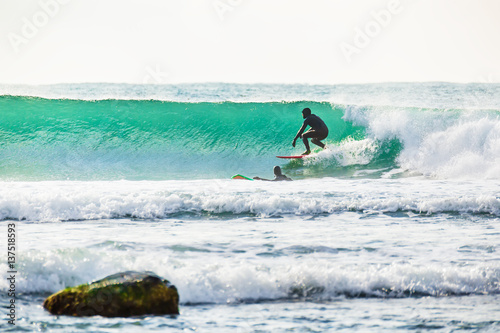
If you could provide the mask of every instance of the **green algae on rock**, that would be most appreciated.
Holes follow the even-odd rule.
[[[166,280],[151,272],[140,272],[129,271],[121,273],[114,274],[89,284],[85,284],[75,287],[69,287],[50,296],[44,301],[43,305],[52,315],[91,316],[98,315],[106,317],[125,317],[147,315],[174,315],[179,314],[178,306],[179,302],[179,297],[176,287]]]

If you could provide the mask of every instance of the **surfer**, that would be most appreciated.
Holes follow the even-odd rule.
[[[328,136],[328,129],[326,125],[321,118],[314,114],[311,114],[311,110],[308,108],[304,108],[302,112],[304,120],[304,122],[302,126],[295,137],[291,146],[295,147],[296,141],[300,136],[303,140],[306,150],[302,155],[307,155],[311,153],[308,138],[311,138],[311,142],[319,146],[324,149],[326,145],[320,141],[323,140]],[[303,133],[307,126],[311,127],[307,132]]]
[[[283,174],[282,173],[281,169],[279,166],[275,166],[273,170],[274,172],[275,177],[273,180],[265,179],[259,177],[255,177],[253,178],[254,180],[271,181],[292,181],[292,179]]]

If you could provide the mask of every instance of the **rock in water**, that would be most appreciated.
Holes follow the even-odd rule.
[[[129,271],[108,276],[101,280],[88,284],[67,288],[50,296],[44,301],[43,306],[53,315],[88,316],[98,315],[106,317],[125,317],[147,315],[179,314],[178,306],[179,300],[177,289],[166,280],[162,279],[152,272],[141,272]]]

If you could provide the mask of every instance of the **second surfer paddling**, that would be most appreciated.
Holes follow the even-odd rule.
[[[312,114],[310,108],[304,108],[302,112],[304,120],[304,122],[302,126],[295,137],[291,146],[295,147],[296,141],[299,137],[303,139],[303,142],[307,150],[301,155],[307,155],[311,153],[308,138],[311,138],[311,142],[319,146],[324,149],[326,145],[320,141],[323,140],[328,136],[328,129],[326,125],[321,118],[314,114]],[[311,127],[307,132],[303,133],[307,126]]]
[[[279,166],[275,166],[273,170],[274,172],[275,178],[272,180],[262,178],[258,177],[253,177],[254,180],[271,181],[292,181],[292,179],[283,174],[282,173],[281,169]]]

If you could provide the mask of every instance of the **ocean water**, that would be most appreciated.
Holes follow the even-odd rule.
[[[332,86],[199,84],[167,85],[81,84],[41,86],[0,86],[0,206],[1,236],[0,269],[8,276],[7,242],[8,224],[16,224],[16,326],[7,322],[9,281],[0,280],[3,304],[0,331],[89,332],[131,332],[154,331],[186,332],[310,332],[343,331],[404,332],[498,332],[500,326],[500,84],[400,83]],[[41,307],[45,297],[66,287],[86,283],[125,270],[152,271],[176,284],[180,295],[180,315],[119,318],[52,316]],[[290,144],[302,122],[301,109],[309,106],[330,128],[326,149],[300,161],[279,160],[275,156],[303,152],[300,140],[295,149]],[[274,165],[280,165],[293,182],[231,180],[233,174],[271,178]]]

